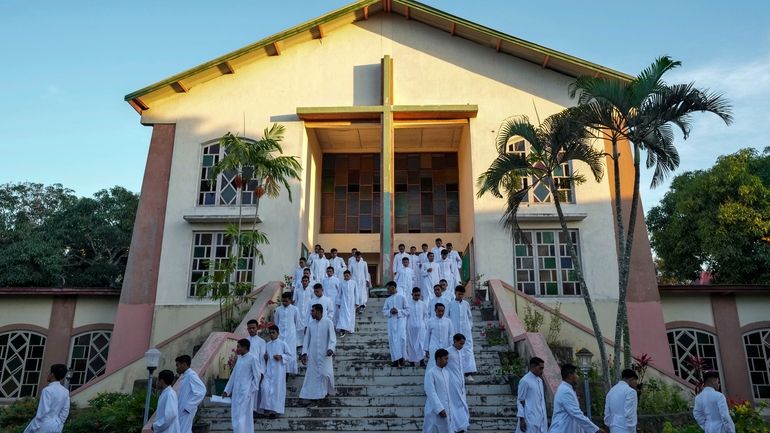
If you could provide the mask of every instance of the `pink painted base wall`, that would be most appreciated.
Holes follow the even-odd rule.
[[[106,367],[106,374],[109,374],[132,362],[136,359],[137,354],[144,353],[148,348],[149,335],[151,335],[154,311],[154,304],[120,304],[116,316],[115,323],[131,324],[131,326],[114,327],[111,343],[120,350],[111,350]]]
[[[628,315],[631,344],[633,351],[633,356],[639,358],[643,353],[652,357],[652,362],[657,369],[673,376],[674,372],[666,331],[665,321],[660,302],[653,301],[651,302],[627,302]]]

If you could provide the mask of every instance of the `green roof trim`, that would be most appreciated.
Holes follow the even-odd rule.
[[[497,39],[517,45],[552,58],[576,65],[626,82],[634,78],[624,73],[515,37],[442,11],[414,0],[360,0],[353,3],[279,33],[273,35],[244,47],[150,85],[126,95],[124,99],[129,102],[148,94],[218,65],[235,59],[247,53],[264,48],[272,44],[296,35],[309,31],[315,27],[329,22],[360,9],[383,2],[389,2],[420,11],[438,18],[447,20],[469,29]]]

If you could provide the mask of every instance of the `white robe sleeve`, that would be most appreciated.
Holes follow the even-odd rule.
[[[399,309],[399,317],[404,318],[408,317],[410,313],[410,309],[407,302],[405,298],[401,297],[399,298],[402,299],[402,308]]]
[[[55,398],[52,392],[52,390],[47,387],[43,389],[37,410],[36,415],[25,430],[25,433],[33,433],[38,432],[45,418],[45,415],[49,412]]]
[[[577,426],[585,433],[596,433],[600,428],[584,415],[580,408],[576,397],[574,393],[571,393],[569,397],[565,399],[563,407],[569,416],[573,418]]]
[[[693,411],[693,416],[700,427],[702,429],[705,431],[706,425],[706,416],[703,405],[703,399],[696,397],[694,406]]]
[[[725,396],[720,393],[715,396],[717,399],[717,404],[721,421],[722,421],[722,431],[728,433],[736,433],[735,425],[730,415]]]
[[[390,317],[391,316],[390,312],[391,306],[390,307],[391,302],[390,301],[394,295],[392,295],[388,298],[387,298],[383,305],[383,307],[382,311],[383,315],[386,319]]]
[[[336,350],[336,334],[334,328],[330,321],[330,326],[327,326],[327,330],[328,341],[327,350],[331,350],[333,352],[337,351]]]
[[[517,410],[518,418],[525,418],[525,405],[527,398],[529,383],[524,377],[519,382],[517,396]]]
[[[205,397],[206,389],[204,384],[197,375],[192,375],[188,378],[190,386],[190,393],[189,397],[185,403],[184,409],[189,413],[192,413],[202,401]]]
[[[282,364],[287,365],[293,362],[295,355],[291,352],[293,352],[285,342],[280,342],[284,344],[282,344],[283,349],[282,358]]]
[[[629,387],[624,402],[624,411],[626,427],[633,428],[635,429],[637,422],[637,394],[635,390]]]
[[[156,415],[156,420],[153,424],[153,431],[164,431],[168,430],[177,417],[176,404],[170,400],[170,393],[164,392],[160,398]]]
[[[435,375],[431,372],[428,374],[426,374],[425,379],[424,388],[427,398],[430,402],[430,407],[434,410],[436,414],[440,413],[444,408],[438,395],[435,385],[434,379]]]

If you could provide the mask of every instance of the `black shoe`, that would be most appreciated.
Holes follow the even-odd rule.
[[[399,367],[403,367],[405,365],[405,361],[404,358],[400,358],[398,361]]]
[[[399,367],[399,363],[398,361],[394,361],[391,363],[391,367],[395,367],[395,368]]]
[[[347,334],[347,332],[343,330],[343,331],[340,332],[339,338],[345,337]]]
[[[421,360],[419,364],[419,365],[421,368],[425,368],[426,366],[426,364],[424,360]]]

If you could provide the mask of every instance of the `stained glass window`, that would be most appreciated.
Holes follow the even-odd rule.
[[[380,159],[380,154],[324,154],[322,164],[321,201],[321,233],[379,233],[381,212]]]
[[[400,233],[439,233],[460,231],[460,217],[458,160],[456,153],[397,153],[395,157],[395,232]]]
[[[567,241],[560,230],[538,231],[527,231],[519,232],[515,237],[514,247],[516,287],[524,293],[537,296],[568,296],[581,294],[580,288],[573,261],[569,253]],[[569,232],[578,253],[578,260],[580,252],[578,234],[574,229]]]
[[[574,203],[574,189],[569,177],[571,174],[571,166],[569,162],[564,162],[554,170],[554,182],[560,194],[561,202],[568,203]],[[528,194],[523,201],[530,203],[549,203],[553,201],[552,193],[548,187],[544,183],[540,182],[535,187],[528,190]],[[518,136],[514,136],[508,142],[507,152],[525,157],[529,154],[531,146],[529,142]],[[533,183],[533,178],[528,176],[520,178],[522,188],[526,188]]]
[[[681,378],[694,384],[703,378],[698,377],[698,371],[695,365],[696,361],[703,363],[702,371],[721,371],[716,337],[712,334],[705,331],[680,328],[667,331],[669,345],[675,372]]]
[[[83,333],[73,337],[71,346],[69,367],[71,374],[70,385],[70,389],[74,390],[81,386],[92,379],[104,373],[106,365],[111,335],[111,331],[104,330]]]
[[[0,398],[19,398],[36,395],[41,372],[42,364],[46,341],[46,337],[31,331],[12,331],[0,334]]]
[[[240,178],[234,170],[224,171],[215,180],[214,175],[214,167],[225,155],[224,149],[218,142],[203,146],[199,184],[199,190],[197,204],[203,206],[224,206],[255,205],[257,198],[254,192],[258,183],[253,177],[253,168],[243,167]],[[239,195],[238,186],[242,187]]]
[[[196,296],[197,286],[199,279],[209,273],[214,264],[221,262],[229,257],[230,251],[233,246],[229,238],[225,232],[193,232],[192,270],[188,295],[192,297]],[[244,248],[240,252],[240,258],[235,274],[232,276],[233,282],[250,283],[253,281],[253,272],[255,259],[253,250]]]
[[[743,339],[752,391],[755,399],[770,399],[770,329],[762,329],[744,334]]]

